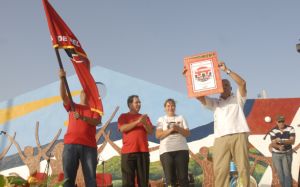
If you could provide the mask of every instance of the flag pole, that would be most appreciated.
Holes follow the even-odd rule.
[[[68,97],[69,97],[71,107],[71,111],[75,111],[74,103],[72,98],[68,83],[66,77],[64,77],[66,76],[62,77],[63,83],[64,81],[65,88],[67,92]],[[59,52],[57,47],[55,47],[55,51],[57,58],[60,69],[64,71],[64,69],[61,59]]]

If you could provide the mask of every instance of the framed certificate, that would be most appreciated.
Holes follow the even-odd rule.
[[[184,65],[187,70],[186,75],[185,73],[186,78],[186,82],[188,91],[188,96],[193,97],[204,96],[223,92],[222,82],[218,65],[217,52],[208,52],[184,58]]]

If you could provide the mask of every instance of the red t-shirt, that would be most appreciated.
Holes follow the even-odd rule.
[[[78,144],[87,146],[92,147],[97,147],[95,136],[96,134],[96,126],[90,125],[86,122],[80,119],[76,120],[74,116],[74,112],[71,111],[71,107],[69,103],[68,105],[64,105],[65,109],[69,112],[69,122],[68,126],[67,131],[64,137],[64,143],[67,144]],[[83,116],[91,118],[98,119],[101,117],[98,113],[91,111],[90,107],[85,105],[75,104],[74,103],[75,109],[75,111],[79,113],[80,116]]]
[[[123,146],[121,152],[121,153],[126,154],[126,153],[143,152],[149,152],[148,145],[148,135],[142,123],[140,124],[139,124],[134,128],[127,132],[123,132],[122,136]],[[142,115],[140,114],[122,113],[118,119],[118,126],[119,130],[122,125],[130,123],[137,120]],[[147,118],[148,123],[153,127],[153,126],[149,118]]]

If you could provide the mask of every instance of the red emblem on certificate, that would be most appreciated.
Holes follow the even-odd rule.
[[[187,71],[185,75],[186,75],[187,86],[188,90],[188,96],[191,97],[203,96],[212,94],[221,93],[223,92],[222,82],[218,65],[218,61],[216,52],[206,52],[208,53],[204,53],[184,58],[184,64]]]

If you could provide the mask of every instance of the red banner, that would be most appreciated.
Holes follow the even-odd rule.
[[[89,63],[87,63],[88,59],[84,57],[80,56],[76,54],[73,54],[73,58],[71,60],[76,71],[76,73],[86,94],[89,104],[89,105],[93,111],[98,112],[102,117],[103,113],[103,109],[102,102],[101,102],[99,94],[98,89],[92,75],[91,74],[88,67]]]
[[[75,50],[76,52],[77,53],[83,56],[87,57],[87,56],[81,45],[79,41],[68,26],[66,24],[47,0],[43,0],[43,3],[47,19],[48,25],[50,31],[52,43],[54,48],[62,48],[67,49],[71,48]]]
[[[43,0],[43,3],[47,19],[48,25],[50,32],[53,45],[54,48],[64,48],[71,59],[72,62],[82,86],[87,96],[88,102],[90,107],[101,115],[103,115],[103,108],[102,104],[96,84],[90,72],[90,63],[85,52],[82,47],[79,41],[56,11],[50,4],[47,0]]]

